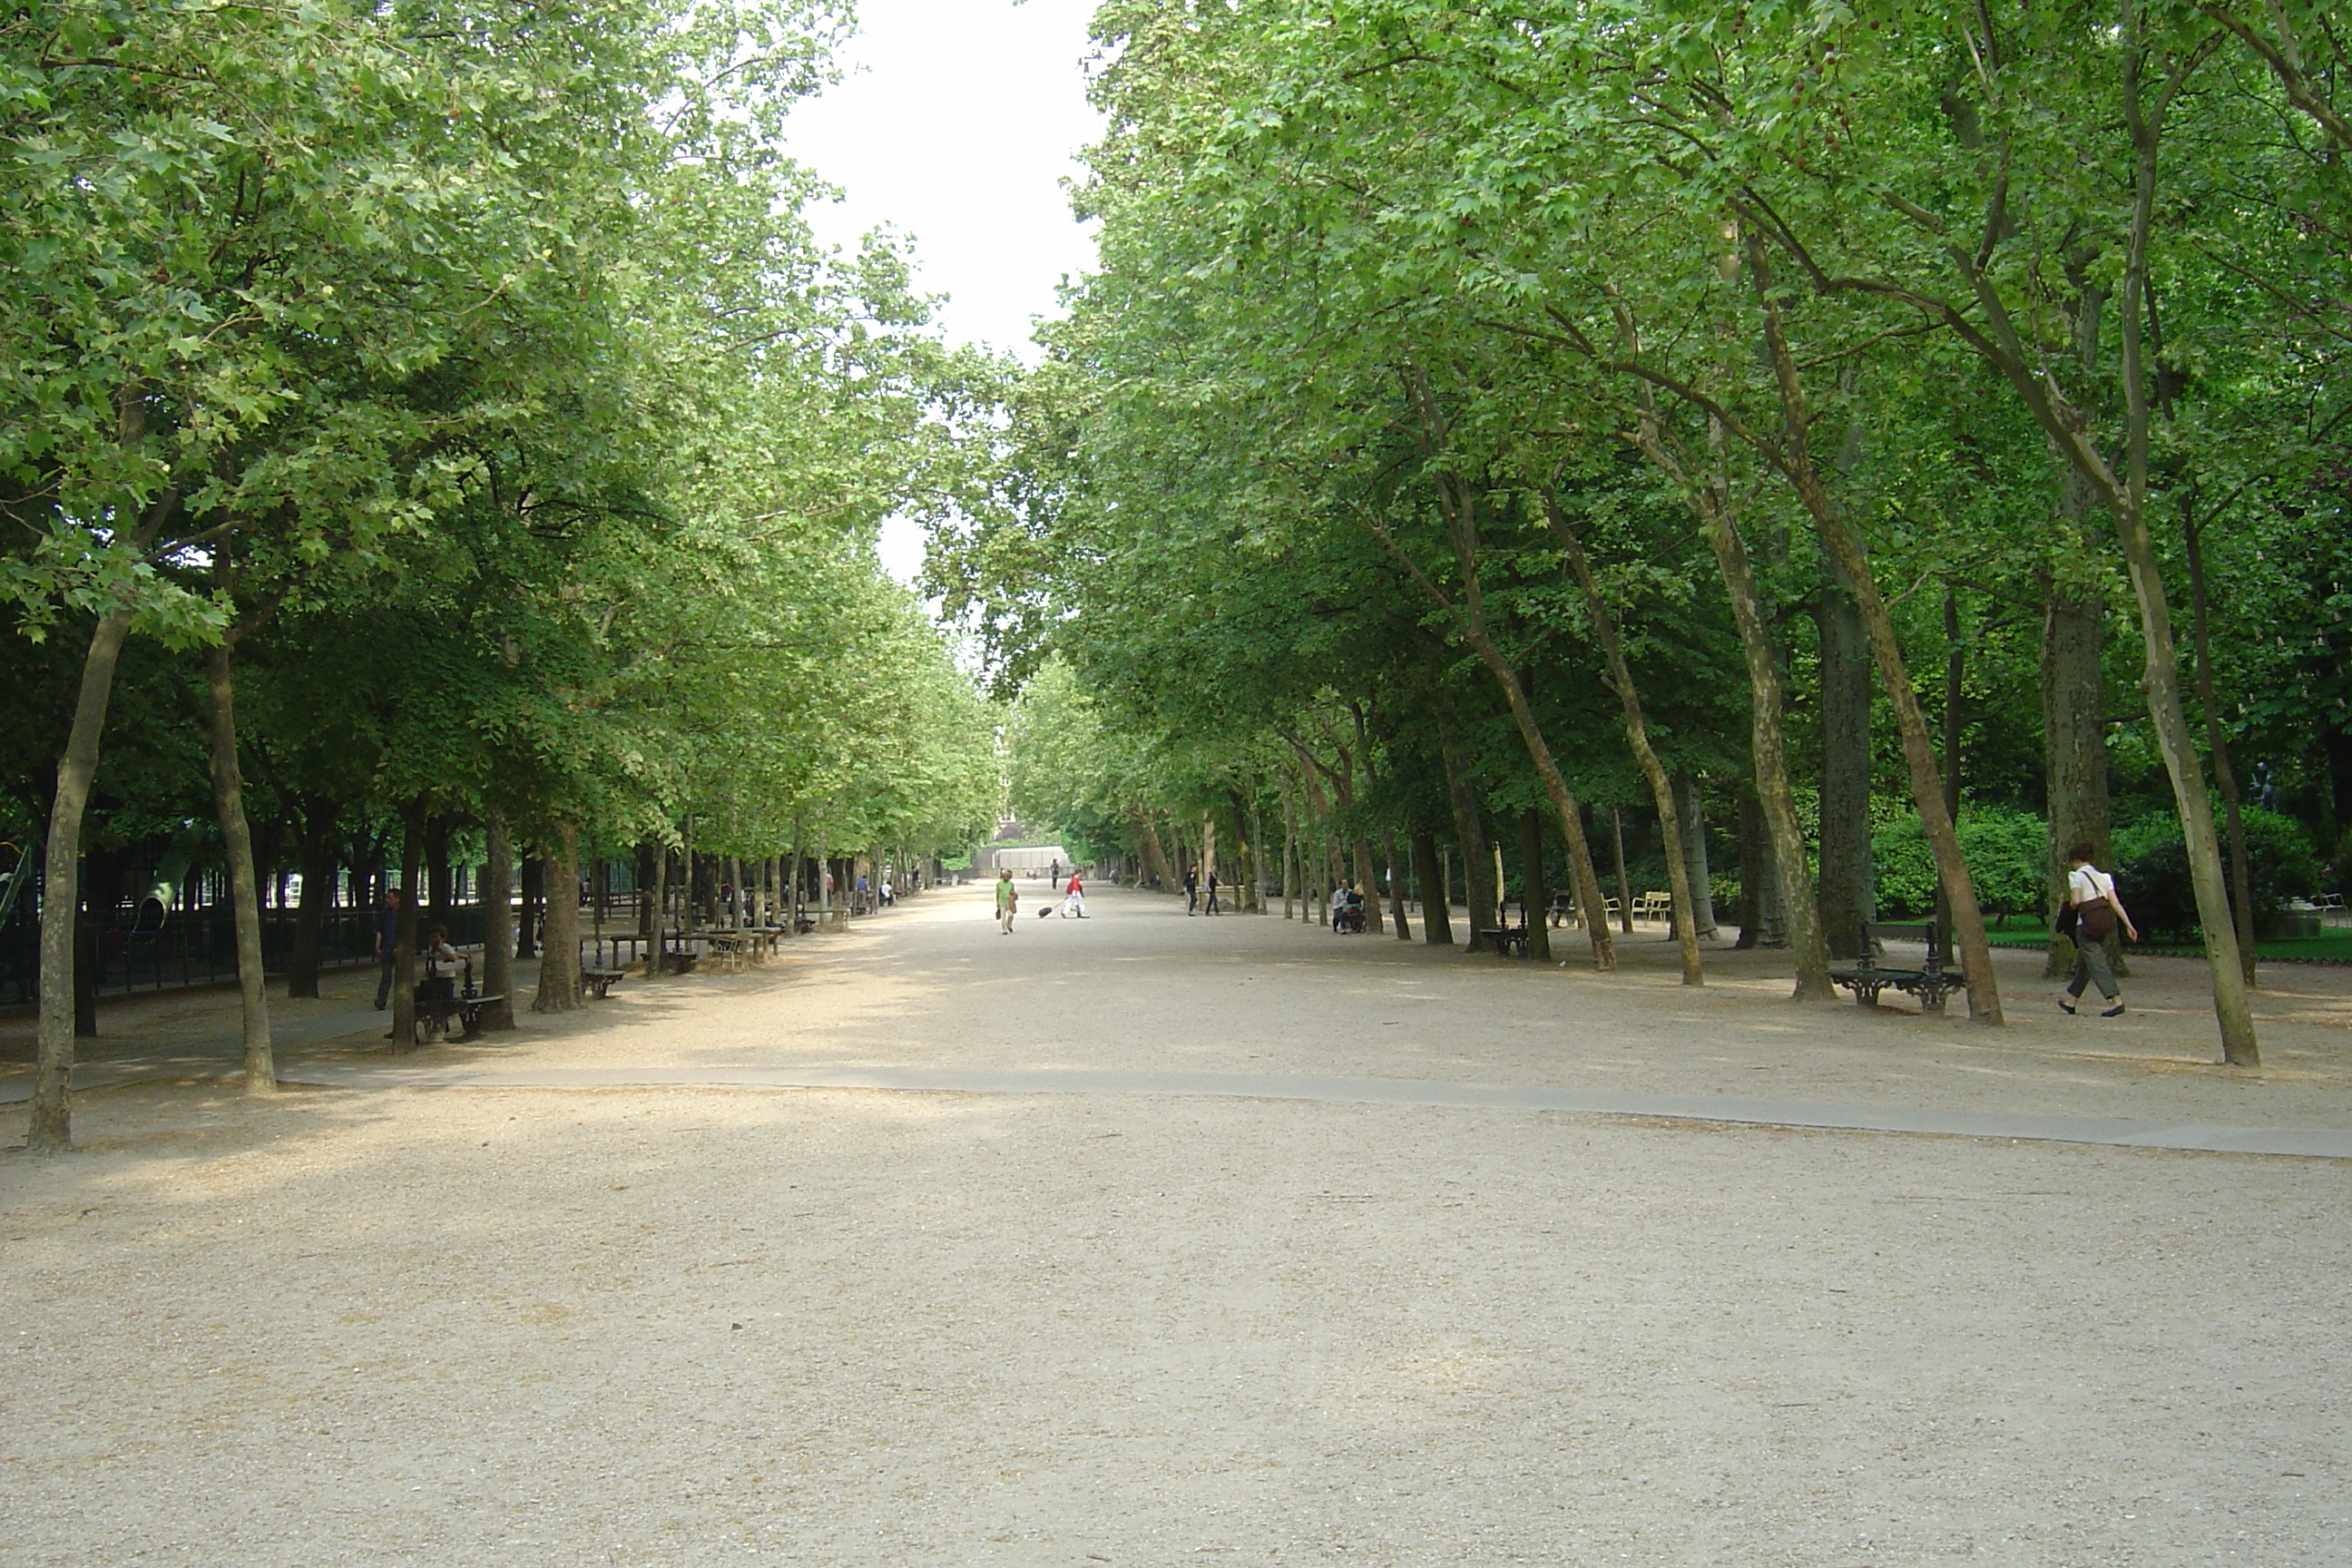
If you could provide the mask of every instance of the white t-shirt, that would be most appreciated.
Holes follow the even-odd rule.
[[[2069,875],[2069,901],[2078,906],[2096,902],[2114,894],[2114,882],[2112,877],[2087,864],[2074,868]]]

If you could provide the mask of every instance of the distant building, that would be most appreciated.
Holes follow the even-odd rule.
[[[1074,867],[1068,850],[1059,844],[1017,846],[993,845],[980,850],[974,855],[973,868],[992,878],[1002,869],[1011,869],[1017,876],[1046,873],[1057,866],[1066,871]]]

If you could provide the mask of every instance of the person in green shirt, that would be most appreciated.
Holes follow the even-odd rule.
[[[1000,870],[1000,876],[995,890],[997,918],[1003,934],[1012,934],[1018,903],[1018,898],[1010,869],[1006,868]]]

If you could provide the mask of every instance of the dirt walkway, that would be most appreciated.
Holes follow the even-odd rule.
[[[1201,1560],[1726,1564],[2340,1563],[2352,1458],[2345,1419],[2352,1163],[1722,1126],[1516,1109],[1150,1095],[973,1095],[699,1089],[305,1089],[257,1108],[202,1083],[127,1085],[82,1097],[72,1159],[0,1158],[0,1333],[8,1341],[0,1563],[1171,1563]],[[750,975],[625,984],[614,1003],[485,1044],[399,1058],[403,1068],[1200,1071],[1558,1086],[2337,1129],[2352,1127],[2352,1008],[2324,981],[2265,996],[2264,1073],[2216,1068],[2191,977],[2144,976],[2125,1020],[2063,1019],[2007,970],[2014,1026],[1774,1005],[1769,958],[1718,955],[1706,993],[1684,993],[1657,949],[1616,979],[1475,960],[1258,919],[1186,920],[1164,900],[1106,893],[1092,920],[993,929],[977,891],[931,897]],[[367,1037],[290,1052],[289,1068],[373,1063]]]

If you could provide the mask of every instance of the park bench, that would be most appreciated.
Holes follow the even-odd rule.
[[[1554,930],[1572,922],[1574,917],[1573,896],[1566,890],[1553,893],[1549,900],[1548,924]]]
[[[608,999],[611,986],[625,977],[626,971],[617,968],[583,968],[581,972],[581,979],[583,984],[592,990],[596,999]]]
[[[420,1037],[427,1042],[448,1035],[453,1023],[458,1026],[460,1039],[470,1040],[478,1037],[481,1017],[486,1008],[507,1000],[503,994],[482,994],[457,993],[445,976],[418,983],[415,991],[415,1017],[412,1045]]]
[[[1831,971],[1830,977],[1835,985],[1853,991],[1858,1005],[1874,1006],[1882,991],[1891,989],[1918,997],[1924,1013],[1942,1014],[1948,994],[1968,987],[1964,972],[1946,968],[1939,931],[1933,921],[1915,925],[1862,922],[1858,927],[1862,957],[1853,967]],[[1879,940],[1923,940],[1927,950],[1922,966],[1915,970],[1886,965],[1877,962]]]

